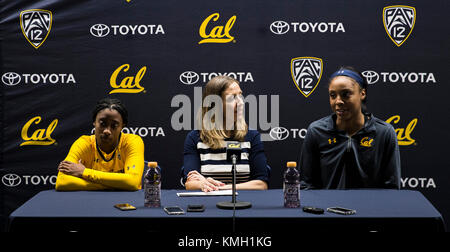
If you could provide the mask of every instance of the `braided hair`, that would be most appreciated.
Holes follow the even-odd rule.
[[[99,100],[96,105],[92,113],[92,118],[94,123],[95,122],[97,114],[101,111],[108,108],[108,109],[115,110],[121,115],[124,126],[128,125],[128,114],[127,110],[124,105],[119,99],[111,98],[104,98],[100,100]]]

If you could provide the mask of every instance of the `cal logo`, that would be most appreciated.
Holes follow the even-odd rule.
[[[199,34],[203,39],[198,42],[198,44],[209,43],[228,43],[234,41],[234,37],[230,35],[230,31],[234,24],[236,20],[236,16],[232,16],[227,22],[224,26],[216,26],[211,29],[208,28],[209,23],[210,25],[211,20],[215,22],[219,19],[220,16],[219,13],[214,13],[207,17],[202,23],[199,29]]]
[[[322,59],[313,57],[299,57],[291,59],[291,75],[295,85],[300,92],[307,98],[315,90],[319,83],[322,75],[323,69],[323,63]]]
[[[24,141],[20,146],[31,145],[50,145],[56,142],[51,135],[55,129],[58,123],[58,119],[53,120],[46,128],[35,129],[32,133],[30,129],[33,124],[39,124],[42,119],[39,115],[29,120],[23,127],[21,132],[21,136]]]
[[[51,11],[38,9],[32,9],[30,10],[25,10],[20,13],[20,25],[23,33],[28,42],[35,48],[37,49],[44,43],[48,36],[50,32],[52,25],[52,15]]]
[[[135,76],[127,76],[120,80],[120,83],[118,83],[119,74],[123,73],[127,73],[130,68],[130,64],[123,64],[116,69],[111,76],[110,80],[110,84],[113,89],[109,94],[118,93],[140,93],[146,90],[140,85],[140,81],[141,81],[147,69],[145,65],[137,72]]]
[[[383,9],[383,23],[386,31],[391,40],[399,47],[406,41],[412,32],[415,23],[416,17],[416,11],[414,7],[399,5],[389,6]]]
[[[396,134],[397,134],[398,145],[404,146],[411,145],[417,145],[416,140],[411,137],[411,133],[412,133],[418,121],[417,117],[410,121],[406,128],[395,128],[395,124],[399,123],[400,119],[400,115],[395,115],[386,120],[386,122],[391,124],[394,126]]]
[[[365,137],[361,139],[360,144],[361,146],[368,147],[372,147],[372,144],[374,139],[369,137]]]
[[[228,143],[228,148],[241,148],[241,144],[239,143],[230,143],[229,145]]]

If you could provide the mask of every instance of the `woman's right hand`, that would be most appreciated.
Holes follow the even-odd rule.
[[[207,177],[203,182],[201,190],[205,192],[216,191],[220,190],[220,187],[225,186],[225,184],[221,182],[210,177]]]
[[[194,181],[198,181],[200,189],[204,192],[217,191],[220,187],[225,185],[225,184],[210,177],[206,178],[202,175],[196,171],[192,171],[188,173],[187,182]]]

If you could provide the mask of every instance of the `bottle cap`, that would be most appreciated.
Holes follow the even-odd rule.
[[[158,163],[156,162],[148,162],[148,167],[152,168],[156,168],[158,165]]]
[[[287,162],[287,167],[292,168],[293,168],[297,167],[297,162],[291,161],[289,162]]]

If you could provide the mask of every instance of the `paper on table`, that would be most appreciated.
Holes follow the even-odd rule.
[[[220,191],[202,192],[189,192],[177,193],[177,196],[182,197],[202,196],[231,196],[232,194],[232,190],[218,190]],[[238,192],[236,192],[236,195],[238,195]]]

